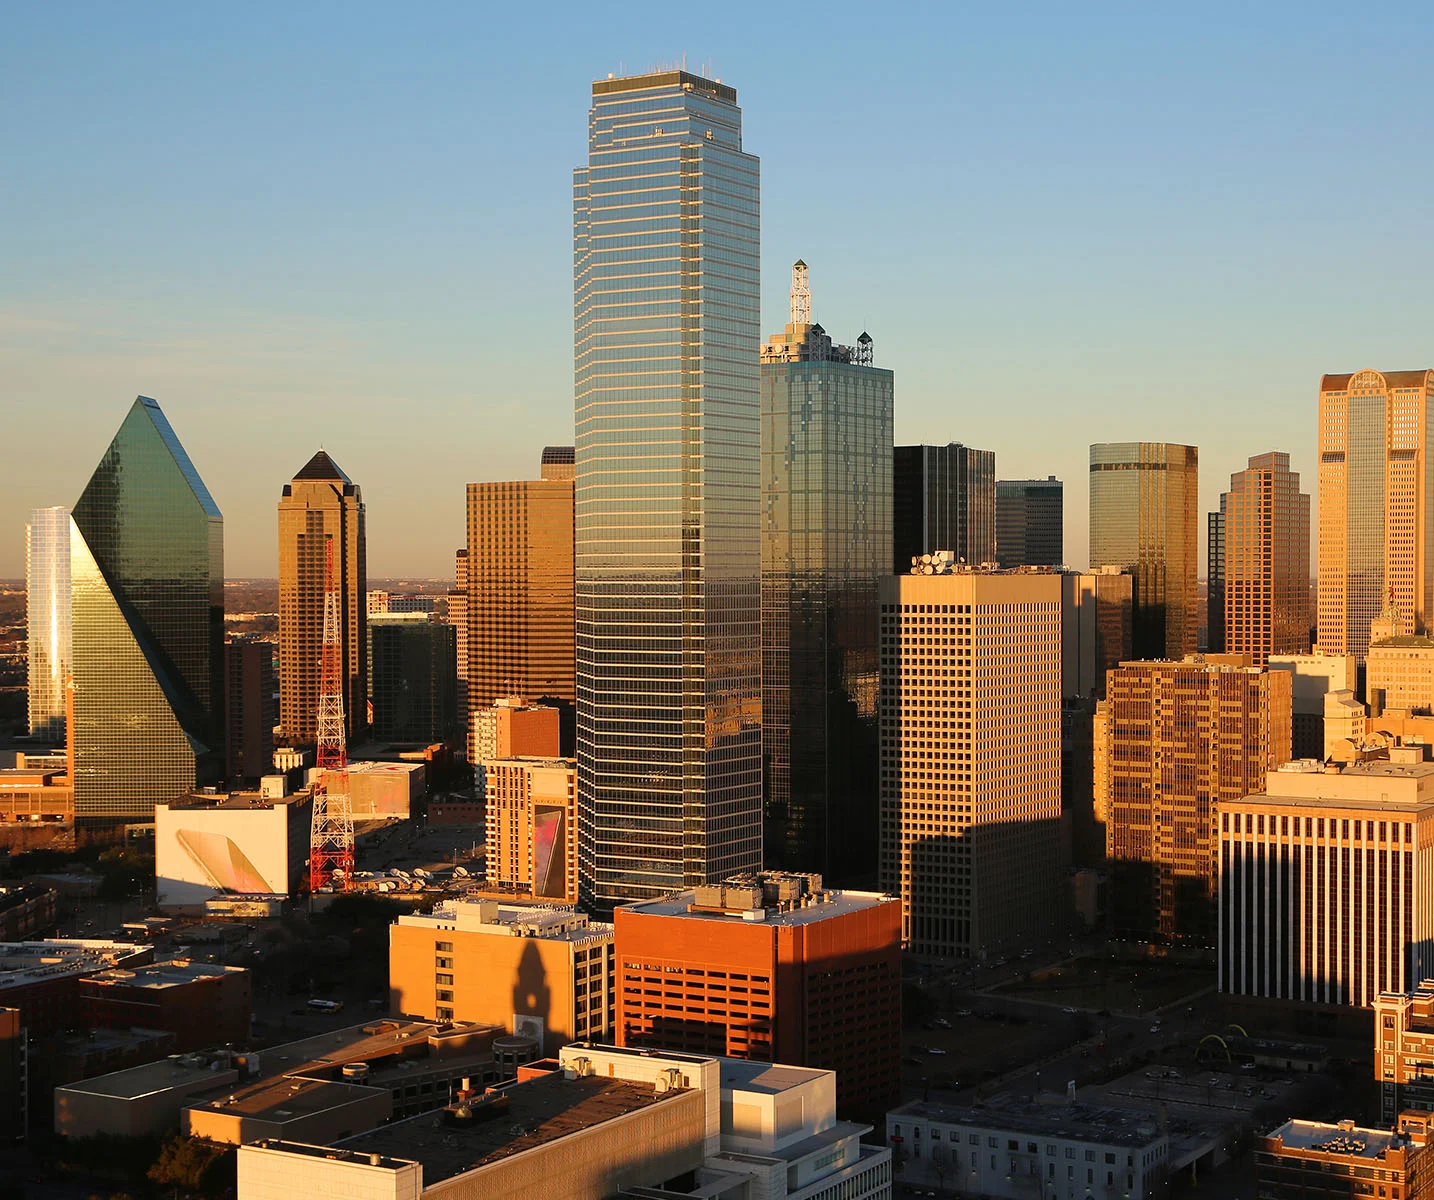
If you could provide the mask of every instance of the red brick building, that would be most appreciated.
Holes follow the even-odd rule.
[[[717,1055],[837,1071],[837,1111],[870,1120],[898,1102],[901,1012],[900,963],[901,905],[897,898],[880,894],[822,889],[819,876],[768,874],[700,888],[660,900],[636,903],[616,909],[617,1044]]]
[[[80,1000],[86,1026],[103,1029],[141,1028],[175,1033],[178,1053],[243,1041],[248,1038],[252,1008],[252,982],[248,969],[180,960],[136,968],[107,970],[80,981]]]

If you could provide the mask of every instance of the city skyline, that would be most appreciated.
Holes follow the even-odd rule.
[[[959,74],[921,70],[943,37],[910,39],[890,25],[872,48],[877,66],[902,43],[903,69],[926,103],[910,104],[879,69],[850,89],[824,71],[791,88],[791,66],[732,30],[673,28],[638,36],[582,18],[553,45],[547,70],[566,82],[535,101],[521,146],[502,129],[473,133],[499,188],[433,158],[460,110],[511,87],[525,55],[501,55],[478,84],[439,38],[395,35],[391,70],[409,87],[371,133],[298,84],[293,56],[307,49],[367,111],[377,103],[345,56],[326,48],[317,17],[289,16],[273,47],[229,42],[216,18],[196,15],[183,33],[100,16],[84,44],[50,55],[67,30],[58,16],[27,12],[11,40],[16,83],[36,100],[33,120],[6,132],[21,185],[6,198],[0,242],[13,269],[0,296],[0,340],[18,410],[10,427],[18,445],[41,445],[58,420],[74,432],[74,462],[10,455],[0,494],[0,578],[22,577],[24,513],[71,497],[84,482],[79,466],[104,450],[96,418],[111,394],[153,394],[186,430],[193,455],[230,520],[230,568],[237,578],[275,574],[267,491],[293,467],[263,431],[275,419],[308,444],[325,440],[368,489],[377,574],[446,577],[463,530],[452,500],[469,481],[515,477],[536,445],[557,439],[568,409],[566,215],[551,195],[581,142],[567,115],[588,81],[687,46],[745,89],[751,149],[766,156],[764,329],[780,325],[786,267],[796,256],[821,263],[821,294],[857,324],[883,327],[882,361],[904,377],[895,433],[898,443],[959,441],[995,449],[1003,478],[1056,476],[1079,490],[1083,442],[1147,438],[1200,445],[1202,513],[1252,452],[1278,447],[1307,480],[1315,478],[1315,431],[1307,410],[1322,372],[1427,365],[1420,291],[1433,251],[1417,231],[1419,183],[1375,194],[1323,182],[1331,163],[1392,159],[1398,145],[1426,141],[1428,114],[1410,102],[1418,75],[1390,63],[1418,45],[1427,14],[1384,22],[1378,35],[1303,11],[1298,38],[1272,13],[1225,23],[1167,16],[1132,25],[1102,13],[1054,17],[1033,45],[1001,15],[949,17],[973,49]],[[207,113],[229,144],[226,164],[209,163],[180,197],[151,192],[178,145],[193,142],[198,114],[171,114],[173,87],[200,83],[202,55],[165,55],[178,44],[210,50],[225,44],[219,71],[271,77],[253,133],[231,108]],[[919,190],[905,151],[938,133],[951,162],[992,161],[998,181],[918,214],[886,198]],[[779,134],[810,107],[866,146],[869,160],[854,181]],[[1358,97],[1334,96],[1307,66],[1322,55],[1354,63],[1378,53],[1379,85]],[[1374,301],[1315,288],[1331,265],[1379,262],[1385,285]],[[1031,87],[993,89],[997,68],[974,58],[1018,39],[1034,65]],[[837,22],[813,33],[813,60],[847,66],[869,48]],[[96,88],[130,102],[108,141],[94,145],[75,107],[96,108]],[[376,160],[392,178],[437,176],[436,199],[390,183],[361,201]],[[236,213],[230,173],[261,168],[272,189]],[[1085,507],[1073,492],[1065,529],[1071,566],[1085,565]],[[494,49],[537,43],[520,15],[483,31]],[[984,402],[997,391],[1029,407],[1021,441],[1001,432],[1009,407]],[[395,413],[454,423],[462,436],[434,440]],[[103,221],[69,220],[91,203],[80,192],[112,199]],[[313,184],[310,136],[337,191]],[[1221,96],[1189,111],[1171,96],[1210,93],[1218,78]],[[1151,390],[1156,366],[1178,355],[1183,371]],[[166,88],[145,81],[147,54],[161,56]],[[876,140],[898,104],[909,131]],[[324,439],[347,416],[374,429]],[[358,15],[353,38],[373,37],[377,15]],[[458,34],[472,32],[460,13],[432,17]],[[1072,112],[1053,115],[1055,94],[1082,96]],[[1160,186],[1150,183],[1148,146],[1158,145]],[[1059,400],[1034,378],[1060,376]],[[31,74],[40,61],[62,64],[45,79]],[[982,233],[952,240],[952,221]],[[48,252],[63,226],[68,252]],[[507,194],[540,197],[517,210]],[[1307,131],[1287,144],[1295,115]]]

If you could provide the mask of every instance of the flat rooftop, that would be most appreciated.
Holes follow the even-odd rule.
[[[1136,1110],[1093,1107],[1077,1103],[1054,1105],[1023,1103],[977,1108],[914,1101],[892,1110],[891,1116],[913,1117],[943,1123],[1041,1136],[1051,1136],[1079,1142],[1098,1143],[1136,1148],[1150,1145],[1164,1137],[1154,1115]]]
[[[168,962],[144,965],[131,968],[114,968],[97,973],[89,981],[110,985],[159,990],[182,986],[204,979],[247,974],[247,968],[195,962],[188,960],[174,960]]]
[[[286,1076],[272,1079],[235,1092],[228,1085],[220,1089],[221,1094],[188,1106],[190,1110],[226,1114],[279,1123],[300,1119],[350,1103],[383,1095],[380,1090],[358,1083],[348,1083]]]
[[[1338,1125],[1302,1120],[1291,1120],[1271,1132],[1268,1137],[1280,1139],[1286,1148],[1325,1152],[1374,1160],[1379,1158],[1391,1147],[1398,1148],[1410,1144],[1408,1138],[1387,1130],[1368,1129],[1359,1127],[1342,1128]]]
[[[63,1090],[113,1098],[131,1100],[175,1089],[190,1091],[210,1081],[216,1088],[237,1080],[237,1071],[224,1065],[223,1057],[192,1054],[169,1058],[63,1085]]]
[[[597,1076],[569,1080],[560,1073],[542,1076],[504,1089],[510,1103],[506,1111],[466,1127],[447,1125],[443,1109],[377,1128],[340,1143],[342,1149],[422,1162],[425,1188],[468,1171],[590,1129],[642,1109],[671,1101],[689,1089],[677,1089],[657,1095],[653,1085]]]
[[[132,958],[153,954],[150,946],[91,939],[50,939],[20,943],[0,943],[0,990],[69,974],[98,972],[121,964]]]
[[[689,909],[695,901],[695,892],[689,890],[656,900],[637,902],[621,906],[624,911],[642,914],[695,920],[762,925],[799,926],[870,909],[887,903],[900,903],[897,898],[881,893],[834,890],[824,891],[817,903],[783,912],[774,906],[759,910],[765,914],[760,918],[746,918],[735,912]]]
[[[312,792],[305,789],[282,797],[269,797],[257,792],[234,792],[226,794],[194,794],[158,807],[169,811],[222,810],[262,811],[311,802]]]
[[[828,1073],[822,1070],[769,1064],[754,1061],[726,1058],[721,1060],[720,1080],[723,1087],[730,1086],[744,1091],[775,1095],[811,1082]]]

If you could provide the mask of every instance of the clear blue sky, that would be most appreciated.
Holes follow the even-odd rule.
[[[842,341],[867,328],[896,380],[897,440],[960,441],[996,450],[1001,477],[1055,474],[1067,481],[1067,558],[1085,563],[1087,443],[1134,438],[1198,443],[1205,508],[1249,454],[1287,448],[1313,491],[1315,394],[1321,372],[1434,365],[1434,80],[1431,5],[823,5],[10,4],[0,51],[0,577],[21,576],[27,508],[73,501],[137,392],[158,398],[225,514],[229,575],[275,575],[275,506],[281,486],[321,442],[364,488],[373,575],[449,575],[462,532],[465,482],[534,475],[540,445],[571,441],[570,169],[584,158],[589,81],[686,57],[739,89],[747,148],[762,158],[764,329],[781,328],[791,260],[811,263],[815,317]]]

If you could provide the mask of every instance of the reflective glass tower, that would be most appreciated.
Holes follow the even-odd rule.
[[[736,90],[683,70],[593,83],[588,162],[574,172],[576,702],[581,884],[584,899],[603,909],[620,900],[648,898],[757,866],[761,859],[759,415],[759,175],[757,158],[743,152]]]
[[[763,522],[762,526],[763,750],[767,867],[819,872],[841,886],[873,886],[877,873],[878,797],[877,691],[880,678],[877,584],[891,562],[893,372],[872,366],[872,340],[863,332],[855,347],[834,345],[820,325],[811,325],[805,263],[794,268],[792,321],[761,348]]]
[[[1090,446],[1090,559],[1092,566],[1118,565],[1134,575],[1133,620],[1133,652],[1139,659],[1180,658],[1197,650],[1200,618],[1197,583],[1198,555],[1198,450],[1195,446],[1161,443],[1109,443]]]
[[[29,730],[32,736],[59,744],[64,740],[66,724],[66,688],[71,673],[70,510],[64,507],[32,509],[26,532],[28,674],[27,681]]]
[[[913,558],[938,550],[953,550],[959,562],[974,565],[996,561],[996,454],[955,443],[944,445],[912,445],[893,448],[893,574],[909,573]]]
[[[170,801],[222,776],[224,739],[223,524],[221,515],[156,401],[138,397],[73,509],[71,541],[74,689],[73,771],[77,819],[151,816],[156,802]]]

